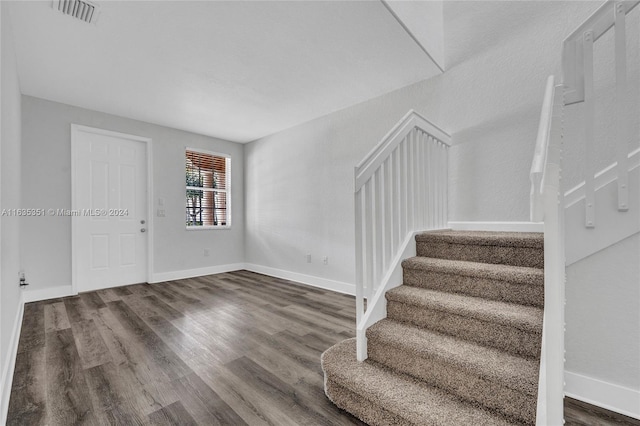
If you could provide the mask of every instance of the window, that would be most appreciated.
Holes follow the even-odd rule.
[[[230,158],[223,155],[210,153],[186,148],[186,227],[192,229],[203,228],[230,227]]]

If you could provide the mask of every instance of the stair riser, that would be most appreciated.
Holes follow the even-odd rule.
[[[356,359],[356,348],[355,339],[349,339],[338,344],[324,352],[321,358],[321,363],[325,376],[325,392],[335,404],[362,419],[371,425],[396,425],[437,426],[452,425],[494,426],[513,426],[513,424],[497,413],[486,408],[466,403],[456,396],[436,388],[409,376],[392,371],[370,360],[359,363]]]
[[[325,381],[325,393],[334,404],[340,408],[352,414],[361,420],[372,426],[393,425],[412,425],[407,420],[390,412],[382,407],[376,405],[370,401],[351,391],[332,380],[327,378]]]
[[[544,268],[544,253],[542,249],[526,247],[490,246],[467,244],[454,244],[446,242],[436,241],[417,241],[417,256],[445,259],[469,261],[474,262],[529,267]]]
[[[537,395],[528,395],[495,382],[490,381],[445,360],[425,357],[415,353],[401,350],[397,347],[388,345],[375,338],[368,338],[368,359],[379,363],[397,372],[409,375],[453,394],[475,405],[481,405],[495,410],[508,417],[529,425],[535,419]]]
[[[410,323],[417,326],[503,350],[521,356],[539,359],[541,340],[541,333],[532,333],[508,326],[434,310],[389,300],[387,306],[387,315],[389,319]]]
[[[485,278],[473,277],[414,269],[404,269],[403,280],[405,285],[446,292],[459,293],[471,296],[500,301],[540,307],[544,307],[544,287],[536,285],[526,285],[504,281]]]

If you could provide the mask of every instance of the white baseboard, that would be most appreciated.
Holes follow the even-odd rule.
[[[67,285],[35,290],[24,290],[23,295],[24,303],[27,303],[45,300],[70,296],[77,294],[74,293],[71,285]]]
[[[572,398],[606,409],[640,420],[640,390],[628,388],[571,372],[565,370],[565,395]]]
[[[254,272],[275,277],[298,282],[312,286],[341,293],[352,295],[355,295],[355,285],[350,283],[342,282],[304,274],[274,268],[255,264],[245,264],[244,269]]]
[[[152,277],[149,281],[149,283],[155,283],[203,276],[228,272],[245,269],[245,263],[237,263],[235,264],[220,265],[202,268],[165,272],[154,273]]]
[[[355,294],[355,286],[351,284],[322,278],[258,265],[242,263],[237,263],[233,264],[220,265],[203,268],[165,272],[154,273],[148,283],[157,283],[175,280],[191,278],[222,273],[246,269],[254,272],[299,282],[313,286],[342,293],[351,294]],[[39,301],[74,295],[71,285],[34,290],[27,290],[23,291],[24,303]]]
[[[511,232],[544,232],[544,223],[540,222],[466,222],[450,221],[447,226],[453,230],[466,231],[488,231]]]
[[[18,311],[15,319],[9,344],[9,348],[5,362],[2,370],[2,374],[0,386],[1,396],[0,405],[0,424],[6,424],[6,420],[7,418],[14,372],[21,329],[24,311],[24,302],[23,297],[24,293],[23,291],[20,297]]]

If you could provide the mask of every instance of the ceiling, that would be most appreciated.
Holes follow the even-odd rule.
[[[77,21],[54,10],[51,1],[12,2],[10,9],[22,93],[28,95],[238,142],[248,142],[439,74],[438,68],[411,38],[382,3],[373,1],[97,1],[102,10],[96,25]]]

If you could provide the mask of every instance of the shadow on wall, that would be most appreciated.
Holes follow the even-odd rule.
[[[488,221],[508,221],[515,217],[528,217],[528,203],[513,203],[515,199],[522,196],[522,188],[529,188],[529,166],[535,147],[539,112],[535,105],[530,104],[509,111],[506,115],[497,116],[479,125],[467,128],[453,135],[454,144],[451,149],[450,172],[450,204],[456,208],[450,208],[451,220],[470,220],[457,212],[475,212],[476,216],[473,220]],[[486,201],[486,192],[478,191],[478,187],[491,188],[498,205],[489,210]],[[492,158],[493,162],[489,168],[476,160],[483,157]],[[460,176],[475,176],[473,180],[464,179]]]
[[[494,134],[498,131],[504,132],[511,128],[522,131],[522,123],[529,124],[533,132],[533,139],[529,140],[512,141],[515,143],[529,143],[531,146],[531,156],[533,156],[537,133],[538,120],[540,113],[540,109],[538,105],[542,103],[542,99],[544,94],[544,85],[540,85],[540,102],[524,104],[517,108],[513,108],[498,116],[493,116],[489,119],[484,120],[480,124],[463,129],[455,133],[452,137],[454,146],[458,146],[475,142],[482,135]]]
[[[507,41],[516,38],[521,34],[531,32],[540,22],[549,18],[558,10],[558,2],[522,1],[513,2],[503,1],[445,1],[443,8],[445,27],[444,41],[445,63],[447,71],[452,68],[477,56],[481,56],[486,52]],[[593,3],[593,11],[601,5],[601,1],[586,2],[582,1],[568,2],[562,6],[576,9],[574,15],[579,16],[584,15],[584,3]],[[479,26],[477,22],[483,22],[487,24]]]

